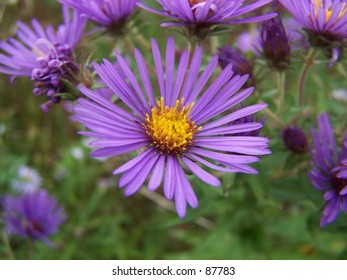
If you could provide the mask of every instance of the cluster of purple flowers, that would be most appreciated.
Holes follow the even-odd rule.
[[[88,129],[79,133],[94,139],[88,144],[93,148],[92,157],[111,157],[137,151],[137,155],[113,171],[114,175],[122,174],[119,180],[119,187],[124,189],[125,196],[135,194],[148,179],[148,190],[153,191],[163,185],[164,196],[169,200],[174,200],[179,217],[185,217],[187,204],[194,208],[198,206],[198,200],[186,174],[186,169],[206,184],[217,187],[221,185],[220,180],[204,168],[222,172],[237,172],[254,174],[258,171],[248,164],[259,161],[259,156],[270,154],[268,147],[269,139],[258,135],[266,120],[258,121],[254,114],[265,108],[267,104],[243,106],[244,101],[255,91],[247,82],[253,76],[253,65],[240,50],[248,47],[242,46],[237,50],[228,46],[219,48],[217,56],[213,56],[206,66],[202,67],[203,48],[199,46],[181,53],[176,64],[175,42],[171,36],[168,40],[163,61],[158,42],[152,38],[152,52],[156,81],[152,82],[148,65],[141,51],[135,49],[133,61],[135,69],[116,51],[116,66],[107,59],[88,67],[88,72],[94,70],[105,87],[101,90],[93,90],[88,82],[84,79],[86,69],[81,69],[82,63],[75,58],[74,50],[83,36],[87,18],[113,32],[121,33],[137,6],[147,11],[169,18],[160,26],[183,28],[193,42],[197,37],[199,44],[218,27],[236,24],[263,22],[252,47],[255,53],[265,59],[272,70],[280,72],[288,69],[291,61],[294,37],[274,11],[255,16],[250,13],[268,4],[272,0],[259,0],[249,4],[242,0],[158,0],[162,10],[156,10],[139,1],[82,0],[78,1],[59,0],[63,5],[64,23],[55,31],[52,26],[42,27],[36,20],[32,20],[31,26],[18,22],[17,39],[11,38],[6,42],[0,42],[0,72],[14,77],[21,76],[30,77],[34,84],[33,94],[46,95],[49,100],[42,106],[46,112],[50,104],[59,103],[70,85],[77,87],[81,94],[73,108],[74,118]],[[315,143],[310,149],[312,161],[312,170],[309,175],[316,189],[325,191],[326,204],[321,222],[322,227],[335,220],[340,210],[347,211],[347,179],[346,136],[341,151],[337,149],[327,115],[322,115],[318,117],[319,132],[311,131]],[[280,0],[282,4],[293,16],[303,30],[307,33],[310,46],[330,51],[339,58],[347,35],[347,0],[304,0],[300,1]],[[36,239],[47,240],[47,236],[55,232],[65,218],[56,202],[43,191],[37,191],[18,198],[7,198],[4,204],[5,220],[9,232]],[[286,147],[296,153],[304,153],[308,145],[307,137],[300,129],[289,127],[282,131]],[[223,69],[214,79],[218,61]],[[112,96],[120,99],[121,105],[112,102]],[[34,204],[38,206],[34,209],[30,208]]]

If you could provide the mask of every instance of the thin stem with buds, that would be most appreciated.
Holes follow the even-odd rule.
[[[307,55],[304,63],[300,73],[298,85],[298,97],[299,105],[303,105],[304,103],[304,96],[305,84],[308,72],[314,60],[317,53],[318,52],[314,49],[312,47]]]

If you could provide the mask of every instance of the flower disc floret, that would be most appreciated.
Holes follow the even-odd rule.
[[[157,101],[157,107],[151,109],[151,115],[147,114],[146,117],[146,121],[144,125],[147,135],[149,135],[157,149],[167,153],[179,154],[187,150],[188,147],[192,145],[193,141],[193,136],[202,128],[196,126],[193,121],[190,120],[189,116],[194,104],[188,105],[184,105],[184,100],[177,100],[174,107],[165,106],[163,97]]]

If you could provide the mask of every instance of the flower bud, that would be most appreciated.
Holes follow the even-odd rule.
[[[302,154],[305,153],[308,147],[308,140],[306,134],[298,127],[287,127],[282,131],[282,135],[286,148],[294,153],[298,154]]]
[[[263,56],[266,58],[271,68],[274,68],[275,70],[282,71],[288,68],[290,61],[291,49],[288,36],[287,35],[284,27],[280,18],[277,17],[263,22],[261,26],[260,35],[261,36],[260,41]]]

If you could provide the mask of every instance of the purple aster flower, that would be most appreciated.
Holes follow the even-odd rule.
[[[298,127],[292,126],[288,126],[282,131],[282,135],[284,143],[287,149],[297,154],[301,154],[305,153],[308,147],[308,140],[306,135],[304,131]]]
[[[58,205],[57,201],[44,190],[41,189],[18,197],[6,196],[3,203],[4,207],[4,221],[6,230],[10,233],[18,235],[24,238],[29,238],[33,240],[42,240],[50,245],[54,245],[49,241],[48,237],[58,231],[59,226],[64,222],[66,218],[63,212],[63,208]]]
[[[68,8],[63,8],[63,12],[64,24],[60,25],[55,33],[53,26],[47,26],[45,30],[34,18],[31,22],[32,28],[19,21],[18,23],[17,39],[11,38],[6,42],[0,42],[0,49],[4,54],[0,53],[0,73],[10,75],[14,78],[19,76],[30,77],[35,84],[33,92],[36,95],[47,95],[49,101],[41,107],[46,110],[52,103],[58,103],[62,98],[55,95],[65,90],[63,80],[67,80],[71,83],[78,84],[80,80],[79,75],[79,66],[76,62],[73,55],[73,50],[81,38],[86,20],[80,17],[80,15],[75,11],[71,20]]]
[[[283,5],[303,27],[308,34],[310,44],[315,47],[325,48],[334,55],[338,57],[343,48],[344,43],[342,39],[347,38],[347,0],[304,0],[300,1],[284,0],[279,0]]]
[[[136,7],[136,3],[140,0],[59,0],[57,1],[72,8],[78,11],[81,15],[86,17],[98,24],[109,27],[113,27],[110,29],[120,34],[127,20],[132,13]]]
[[[232,64],[228,65],[214,81],[209,83],[218,63],[218,57],[214,56],[200,75],[203,48],[199,47],[193,52],[190,67],[188,50],[182,53],[176,70],[175,63],[175,46],[172,36],[167,44],[164,70],[159,48],[156,41],[152,39],[152,45],[156,82],[159,87],[159,97],[155,93],[145,61],[139,50],[135,50],[136,71],[139,75],[139,80],[119,53],[114,54],[127,79],[123,80],[112,64],[105,59],[101,65],[94,64],[96,71],[105,84],[117,94],[123,105],[119,106],[101,97],[95,92],[83,86],[78,87],[87,98],[80,98],[74,108],[76,115],[73,117],[91,131],[79,132],[94,139],[89,145],[95,148],[91,155],[95,157],[110,157],[135,151],[139,154],[114,171],[113,175],[122,174],[119,180],[119,187],[124,189],[127,196],[135,194],[149,177],[148,190],[154,191],[163,183],[164,195],[169,200],[174,199],[179,217],[185,217],[187,203],[194,208],[198,206],[198,201],[183,168],[190,171],[205,183],[217,187],[222,183],[215,176],[203,169],[200,165],[222,172],[240,172],[254,174],[258,172],[247,164],[260,160],[257,156],[269,154],[267,137],[234,136],[235,133],[255,131],[262,127],[262,123],[229,124],[233,121],[262,110],[267,104],[254,105],[234,111],[229,110],[251,95],[255,88],[249,88],[239,91],[248,79],[248,75],[233,77]]]
[[[269,19],[277,15],[276,13],[270,13],[265,15],[248,17],[246,18],[238,18],[261,7],[272,1],[273,0],[259,0],[245,6],[244,0],[237,0],[233,1],[227,0],[156,0],[162,6],[162,10],[158,11],[145,5],[142,3],[138,3],[138,6],[150,12],[164,16],[174,20],[171,22],[165,22],[160,25],[164,27],[174,26],[183,27],[181,26],[188,27],[190,34],[202,39],[208,34],[210,27],[217,25],[227,25],[243,23],[257,22]]]
[[[344,144],[340,152],[338,149],[334,137],[328,114],[326,113],[318,116],[318,134],[312,127],[311,132],[314,142],[310,150],[312,170],[308,175],[316,189],[325,192],[324,199],[326,202],[321,219],[321,226],[323,227],[332,222],[336,219],[340,211],[347,212],[347,171],[346,166],[347,160],[347,133],[344,137]]]
[[[262,53],[268,63],[270,67],[278,71],[282,71],[288,68],[290,63],[291,55],[291,50],[289,37],[287,36],[286,31],[279,16],[275,18],[271,19],[263,22],[260,29],[260,42]]]

